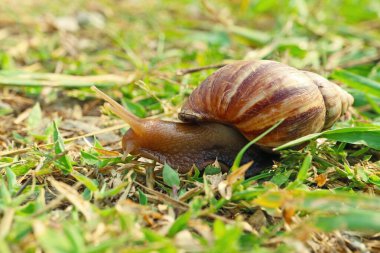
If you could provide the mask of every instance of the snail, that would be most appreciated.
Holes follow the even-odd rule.
[[[232,164],[236,155],[248,142],[264,132],[281,119],[284,121],[276,128],[257,142],[255,147],[251,148],[244,156],[242,162],[254,161],[253,167],[259,168],[269,164],[271,160],[268,151],[287,142],[309,134],[319,132],[332,126],[353,102],[353,97],[337,85],[317,74],[300,70],[278,62],[266,60],[240,61],[224,66],[212,74],[195,89],[184,104],[178,116],[182,122],[173,122],[156,119],[144,119],[138,118],[108,96],[94,87],[97,94],[109,103],[108,108],[130,125],[130,129],[126,132],[122,139],[122,149],[126,154],[139,155],[159,162],[168,164],[182,173],[188,172],[194,164],[199,168],[203,168],[217,159],[223,165],[226,171]]]

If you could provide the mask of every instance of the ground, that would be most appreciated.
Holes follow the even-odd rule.
[[[125,1],[109,0],[91,1],[3,0],[0,9],[0,252],[315,252],[380,252],[380,126],[380,4],[377,0],[295,1],[251,0],[215,1],[188,0],[184,1]],[[94,84],[138,116],[175,120],[184,100],[204,79],[222,65],[241,59],[271,59],[302,69],[316,72],[340,85],[356,98],[354,106],[333,126],[333,130],[308,138],[308,143],[301,149],[283,149],[273,167],[247,179],[243,177],[245,166],[234,166],[230,173],[222,174],[215,164],[202,173],[195,169],[181,176],[172,168],[135,156],[122,157],[120,139],[129,126],[103,107],[104,102],[89,88]]]

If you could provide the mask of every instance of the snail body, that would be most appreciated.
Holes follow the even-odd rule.
[[[247,144],[247,140],[237,130],[222,124],[206,122],[204,123],[184,123],[165,121],[160,121],[159,125],[156,120],[146,120],[142,126],[142,131],[143,135],[136,134],[135,130],[129,130],[123,137],[122,144],[124,152],[134,155],[139,155],[159,162],[163,164],[166,163],[177,169],[181,173],[186,173],[194,164],[199,168],[203,168],[212,163],[217,159],[223,167],[225,172],[233,162],[237,153]],[[266,155],[258,149],[253,152],[247,152],[242,162],[248,162],[252,160],[256,162],[255,166],[261,166],[267,163],[263,159]]]
[[[261,134],[280,120],[285,119],[280,125],[257,143],[259,148],[255,147],[246,152],[243,162],[254,160],[254,166],[260,167],[268,163],[267,154],[261,150],[268,150],[300,137],[329,128],[348,108],[353,102],[352,96],[333,83],[314,73],[299,70],[278,62],[261,60],[263,61],[241,61],[227,65],[210,75],[199,87],[194,90],[182,108],[178,118],[184,122],[173,122],[154,119],[141,119],[132,114],[105,94],[94,88],[98,95],[107,101],[111,110],[129,124],[131,128],[127,131],[122,140],[122,147],[125,153],[144,156],[162,163],[167,163],[182,173],[187,172],[194,164],[201,169],[217,159],[228,168],[232,163],[236,155],[246,143]]]

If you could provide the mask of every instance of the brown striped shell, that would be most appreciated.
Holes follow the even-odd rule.
[[[207,78],[190,96],[182,108],[179,117],[182,121],[212,121],[234,126],[250,141],[262,133],[281,119],[285,119],[283,123],[273,131],[258,142],[260,146],[269,148],[276,147],[294,139],[331,127],[334,123],[348,108],[353,102],[352,96],[335,84],[314,73],[299,70],[278,62],[265,60],[258,61],[242,61],[227,65],[217,71]]]

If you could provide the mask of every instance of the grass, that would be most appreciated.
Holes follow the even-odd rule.
[[[379,4],[377,0],[305,1],[244,0],[228,1],[152,1],[115,1],[111,0],[89,1],[6,1],[0,7],[0,252],[294,252],[379,252],[380,212],[379,190],[380,184],[380,59]],[[123,122],[102,110],[102,103],[89,88],[94,83],[140,117],[152,116],[174,120],[182,103],[195,87],[219,66],[238,59],[273,59],[300,68],[317,72],[340,84],[356,98],[350,113],[330,130],[298,140],[288,146],[308,140],[308,144],[301,150],[281,149],[281,158],[272,168],[248,179],[244,179],[245,166],[236,163],[232,173],[222,175],[216,165],[208,167],[203,175],[196,170],[181,176],[174,169],[129,155],[123,162],[120,152],[120,138],[127,128]]]

